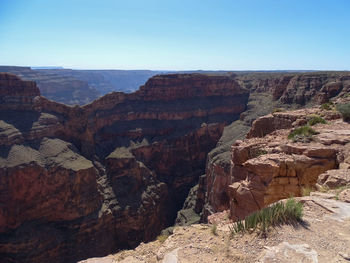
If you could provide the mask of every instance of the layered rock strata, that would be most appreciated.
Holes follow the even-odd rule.
[[[100,92],[93,87],[86,81],[80,79],[73,76],[59,74],[59,70],[46,71],[44,70],[33,70],[29,67],[5,66],[0,66],[0,73],[7,73],[14,74],[22,79],[35,82],[38,86],[42,95],[52,100],[63,103],[71,105],[76,105],[74,104],[83,105],[89,103],[100,96]]]
[[[73,262],[88,257],[105,255],[117,249],[136,246],[140,241],[152,240],[165,227],[173,222],[177,211],[182,205],[189,190],[203,173],[207,154],[221,136],[224,126],[237,118],[245,109],[249,93],[230,77],[193,74],[156,76],[148,81],[139,91],[130,94],[114,93],[105,96],[92,103],[82,107],[71,107],[51,101],[41,96],[34,82],[22,81],[15,76],[0,74],[1,85],[0,134],[0,255],[2,262]]]
[[[229,176],[220,176],[213,181],[221,186],[208,184],[208,201],[212,207],[218,211],[230,209],[230,217],[234,220],[242,219],[249,214],[281,199],[302,195],[303,189],[315,187],[318,177],[326,171],[338,168],[340,163],[344,164],[349,150],[350,134],[350,125],[342,121],[339,115],[331,111],[323,111],[316,108],[288,112],[276,113],[257,119],[254,123],[252,128],[248,134],[248,139],[242,141],[238,139],[231,148],[231,163]],[[317,133],[309,142],[295,142],[287,138],[291,130],[305,124],[310,116],[321,115],[327,120],[327,124],[318,124],[313,127]],[[331,183],[328,177],[328,172],[323,176],[326,185]],[[268,135],[262,137],[255,133],[257,129]],[[271,131],[271,124],[276,124],[275,131]],[[217,172],[217,174],[227,174],[227,172]],[[267,130],[262,129],[267,126]]]
[[[300,116],[300,112],[294,116],[290,113],[278,112],[268,115],[268,114],[276,109],[279,111],[283,111],[326,102],[332,98],[337,98],[338,101],[342,101],[350,91],[350,75],[346,72],[312,72],[310,73],[244,73],[235,75],[236,81],[250,90],[250,96],[248,101],[247,110],[241,114],[240,119],[225,127],[223,134],[215,148],[209,153],[206,168],[206,179],[200,182],[199,189],[205,189],[205,202],[202,201],[203,197],[198,198],[200,204],[204,203],[203,208],[202,220],[206,221],[208,215],[217,212],[222,211],[229,208],[228,195],[227,187],[231,180],[230,170],[231,164],[231,146],[238,140],[243,140],[248,132],[247,138],[262,137],[278,129],[289,129],[297,125],[306,124],[306,116],[295,122]],[[328,112],[329,118],[339,118],[339,114]]]

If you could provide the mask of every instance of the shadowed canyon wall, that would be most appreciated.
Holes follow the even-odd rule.
[[[193,74],[155,76],[136,92],[131,94],[117,93],[109,94],[83,107],[72,107],[57,103],[40,96],[40,92],[33,82],[23,81],[12,75],[0,74],[0,93],[1,97],[0,120],[0,256],[3,262],[72,262],[89,257],[106,255],[117,249],[135,246],[141,241],[151,240],[165,227],[172,224],[190,189],[204,172],[207,153],[215,146],[225,126],[235,120],[245,110],[249,92],[231,77]]]

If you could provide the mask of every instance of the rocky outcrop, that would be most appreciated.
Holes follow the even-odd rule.
[[[6,158],[0,158],[1,176],[1,192],[2,201],[7,204],[0,211],[0,231],[5,232],[10,229],[15,229],[26,221],[35,220],[45,218],[49,221],[71,220],[75,218],[86,216],[100,206],[100,202],[98,193],[96,180],[97,172],[90,161],[78,154],[72,145],[57,139],[44,139],[33,145],[13,145],[7,148],[8,153]]]
[[[140,241],[152,240],[164,227],[172,224],[190,189],[204,172],[206,157],[209,150],[214,147],[221,135],[225,125],[237,119],[246,106],[249,93],[230,77],[185,74],[157,76],[147,82],[139,91],[130,94],[112,93],[82,107],[72,107],[57,103],[41,97],[34,83],[22,81],[15,77],[4,75],[7,80],[5,87],[1,87],[1,98],[9,102],[1,105],[0,116],[0,184],[0,256],[3,262],[73,262],[83,258],[108,254],[117,249],[136,246]],[[13,98],[7,99],[7,94]]]
[[[349,148],[350,136],[350,125],[342,121],[339,115],[331,111],[323,111],[317,108],[306,109],[288,112],[274,113],[256,120],[244,141],[238,140],[233,144],[231,151],[231,158],[230,173],[219,171],[224,166],[216,167],[215,177],[207,169],[207,178],[216,184],[208,184],[207,201],[213,211],[221,211],[230,209],[230,217],[235,220],[243,218],[247,215],[272,203],[290,196],[300,196],[304,188],[315,187],[318,177],[322,178],[322,184],[330,184],[333,180],[331,175],[333,170],[346,160]],[[307,123],[308,119],[316,115],[321,115],[327,120],[327,124],[320,124],[313,126],[317,133],[310,142],[294,142],[287,138],[291,129]],[[337,175],[345,179],[338,172]]]
[[[293,142],[287,139],[290,129],[276,131],[262,138],[252,138],[243,142],[237,141],[232,148],[232,158],[231,179],[233,183],[227,188],[229,189],[231,217],[235,219],[241,219],[250,213],[278,200],[291,196],[301,196],[303,188],[314,187],[317,181],[319,175],[328,170],[338,167],[340,157],[347,148],[346,144],[350,141],[349,132],[350,125],[338,119],[327,124],[316,126],[315,129],[319,134],[314,136],[313,141],[309,143]],[[291,116],[301,116],[293,122],[303,123],[302,119],[308,116],[311,110],[302,110],[290,113]],[[332,119],[334,115],[325,113],[327,119]],[[331,141],[327,140],[328,137],[332,134]],[[279,116],[277,115],[276,123],[279,121]]]
[[[17,76],[8,74],[0,73],[0,110],[5,109],[28,110],[33,110],[33,101],[34,97],[39,96],[40,92],[36,86],[35,82],[27,81],[21,81]]]
[[[288,151],[289,146],[287,143],[287,149],[284,151],[273,153],[268,153],[252,159],[247,160],[243,163],[236,163],[233,159],[232,176],[233,183],[229,186],[229,190],[231,218],[236,219],[242,219],[247,215],[272,203],[290,196],[300,196],[303,188],[313,187],[317,181],[318,175],[325,171],[336,167],[336,152],[321,146],[313,146],[314,148],[309,149],[313,152],[318,152],[319,156],[313,156],[305,147],[293,147],[293,151]],[[240,145],[233,149],[238,155],[237,150]],[[283,144],[288,142],[284,140]],[[253,145],[257,147],[262,145]]]
[[[116,235],[114,238],[118,240],[117,242],[120,247],[132,247],[138,244],[140,240],[150,240],[155,238],[157,234],[166,226],[168,213],[166,206],[168,202],[168,188],[166,184],[159,181],[154,173],[141,162],[137,161],[133,155],[124,148],[114,150],[106,159],[106,171],[107,179],[112,190],[114,198],[109,205],[109,209],[112,209],[115,216]]]
[[[206,169],[206,180],[201,181],[206,183],[198,187],[206,190],[205,204],[203,210],[202,220],[206,221],[207,216],[213,213],[224,210],[229,208],[229,203],[219,200],[227,200],[228,198],[227,182],[231,180],[229,169],[226,168],[231,166],[231,146],[238,140],[243,140],[248,132],[247,138],[262,137],[271,133],[277,129],[290,129],[307,123],[310,116],[317,113],[312,109],[304,109],[306,111],[288,112],[288,109],[294,109],[306,105],[316,104],[325,102],[334,97],[339,101],[345,98],[350,89],[350,75],[346,72],[314,72],[310,73],[261,73],[237,74],[235,77],[236,81],[250,90],[250,96],[248,102],[247,110],[241,114],[240,119],[225,127],[223,134],[216,147],[208,155],[208,159]],[[324,118],[331,120],[341,117],[335,112],[328,112]]]
[[[350,186],[350,169],[336,169],[332,170],[329,170],[319,176],[317,182],[318,186],[322,186],[327,188],[329,189],[342,187],[346,186]]]
[[[291,129],[291,128],[307,124],[309,119],[316,115],[321,114],[318,109],[312,108],[306,108],[301,110],[284,112],[277,112],[261,117],[254,121],[251,128],[245,137],[249,138],[258,137],[263,137],[266,135],[271,133],[276,130],[281,129]],[[326,115],[322,113],[327,120],[337,119],[341,117],[340,113],[336,112],[332,112],[328,111]]]

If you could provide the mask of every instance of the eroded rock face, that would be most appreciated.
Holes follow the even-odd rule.
[[[230,209],[230,217],[235,220],[243,218],[247,215],[272,203],[290,196],[301,196],[303,188],[314,187],[320,174],[323,179],[322,183],[326,185],[335,180],[335,176],[330,176],[336,168],[347,159],[350,139],[349,129],[350,125],[343,122],[334,112],[322,111],[318,108],[307,109],[273,114],[257,119],[249,133],[246,140],[236,140],[231,149],[231,156],[230,177],[227,172],[221,172],[223,166],[219,167],[212,166],[217,170],[212,177],[212,171],[207,172],[208,185],[207,200],[214,212]],[[313,127],[317,132],[310,142],[294,142],[287,138],[292,128],[306,123],[309,117],[314,114],[323,115],[328,124],[319,124]],[[344,180],[344,176],[337,174]]]
[[[309,143],[293,142],[287,139],[290,129],[280,130],[274,132],[262,138],[253,138],[243,141],[237,142],[232,147],[232,160],[231,177],[232,183],[229,187],[231,217],[235,219],[241,219],[250,213],[266,206],[278,200],[291,196],[301,196],[303,188],[314,187],[320,174],[324,172],[338,167],[339,163],[339,157],[347,150],[349,139],[348,134],[350,126],[338,119],[327,124],[319,125],[315,126],[315,130],[320,134],[314,136],[313,140]],[[336,131],[331,144],[324,139],[331,133],[331,130]],[[301,112],[297,110],[293,115]],[[299,116],[303,118],[303,113]]]
[[[317,181],[318,185],[326,187],[330,189],[346,186],[350,186],[350,169],[336,169],[332,170],[329,170],[319,176]]]
[[[225,127],[223,134],[216,147],[208,155],[208,159],[206,169],[206,174],[207,180],[201,181],[200,189],[206,189],[206,195],[202,219],[206,221],[207,216],[213,213],[224,210],[229,208],[229,203],[221,201],[227,199],[227,187],[222,186],[230,180],[230,173],[228,168],[231,164],[231,146],[237,140],[243,140],[248,132],[247,138],[262,137],[278,129],[290,129],[307,123],[309,115],[317,113],[314,109],[309,109],[302,111],[289,112],[288,109],[294,109],[306,105],[322,103],[335,96],[340,103],[344,103],[345,94],[350,91],[350,78],[348,72],[327,72],[323,73],[319,72],[314,73],[262,73],[240,74],[236,75],[235,80],[250,90],[250,96],[248,101],[247,110],[241,114],[240,119]],[[331,133],[326,133],[322,143],[326,144],[327,136],[330,144],[334,141],[334,137]],[[335,113],[327,112],[326,118],[330,120],[339,118],[339,114]],[[281,111],[269,114],[279,107]],[[341,134],[336,136],[340,138]]]
[[[0,256],[3,262],[73,262],[88,257],[105,255],[119,248],[133,247],[141,241],[151,240],[165,227],[172,223],[189,190],[203,173],[207,154],[221,136],[225,124],[237,119],[246,106],[248,92],[231,77],[196,75],[160,75],[150,80],[139,91],[130,94],[112,93],[84,107],[71,107],[42,98],[33,82],[24,82],[13,76],[3,75],[7,85],[0,87],[1,98],[4,102],[0,110],[0,197]]]
[[[309,119],[313,116],[321,114],[325,115],[323,119],[328,120],[338,119],[342,116],[337,112],[327,111],[326,115],[318,110],[320,109],[314,108],[307,108],[299,110],[282,112],[277,112],[261,117],[254,121],[251,128],[245,137],[249,138],[258,137],[263,137],[268,134],[276,130],[283,129],[289,129],[303,125],[306,125]]]
[[[71,220],[77,218],[88,215],[99,207],[101,202],[97,189],[96,177],[97,173],[91,162],[77,153],[72,145],[57,139],[49,139],[45,138],[38,143],[31,145],[13,145],[6,149],[8,152],[7,158],[0,158],[0,181],[1,179],[2,201],[7,205],[0,210],[0,231],[4,232],[10,229],[16,228],[24,222],[39,219],[45,218],[49,221]],[[54,194],[53,198],[49,197]]]
[[[17,76],[9,74],[0,73],[0,110],[3,109],[28,110],[33,110],[33,99],[41,94],[35,83],[30,81],[24,81],[20,80]]]

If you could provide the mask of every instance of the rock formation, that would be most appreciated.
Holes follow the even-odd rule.
[[[194,204],[187,200],[186,204],[197,212],[205,207],[203,215],[231,208],[231,218],[238,218],[287,195],[283,190],[299,195],[301,187],[315,184],[319,174],[338,167],[346,158],[343,151],[349,137],[345,130],[349,128],[331,112],[326,112],[325,117],[333,126],[317,126],[316,141],[310,144],[294,143],[286,139],[289,130],[273,131],[277,128],[293,128],[306,122],[308,114],[316,114],[319,110],[311,110],[292,114],[280,112],[255,122],[247,141],[238,141],[230,152],[233,141],[244,136],[252,123],[259,115],[268,113],[279,104],[293,102],[302,104],[322,102],[335,95],[340,96],[349,90],[349,77],[345,74],[306,74],[258,75],[222,75],[178,74],[155,76],[137,91],[129,94],[117,92],[106,95],[85,106],[67,106],[40,96],[38,89],[33,82],[23,81],[7,74],[0,74],[1,85],[0,130],[0,257],[5,262],[72,262],[89,257],[105,255],[118,249],[136,246],[139,242],[151,240],[164,228],[174,222],[177,212],[182,206],[190,189],[199,181],[197,192],[198,201]],[[329,127],[337,127],[336,138],[328,131]],[[261,105],[269,105],[261,111]]]
[[[350,125],[341,120],[339,114],[329,111],[324,111],[317,108],[312,108],[288,112],[279,112],[256,119],[245,141],[237,140],[231,148],[231,162],[229,176],[223,176],[226,172],[217,171],[215,180],[211,179],[215,184],[208,184],[207,201],[215,211],[230,209],[230,217],[234,220],[241,219],[251,213],[279,200],[293,196],[300,196],[304,188],[314,188],[320,175],[319,182],[330,187],[335,179],[331,172],[336,168],[346,159],[350,140]],[[291,130],[307,123],[308,118],[317,115],[321,115],[327,120],[327,124],[320,124],[313,126],[317,134],[308,142],[295,142],[287,138]]]
[[[238,140],[243,140],[248,132],[247,138],[262,137],[278,129],[289,129],[295,126],[304,124],[307,122],[305,115],[313,113],[304,113],[304,117],[300,118],[300,112],[292,113],[284,113],[283,110],[315,105],[325,102],[334,97],[341,98],[345,97],[350,90],[350,75],[345,72],[314,72],[310,73],[260,73],[240,74],[235,76],[236,81],[250,90],[250,96],[248,101],[247,110],[241,114],[240,119],[225,127],[223,133],[216,147],[208,155],[208,159],[206,167],[206,179],[200,182],[199,189],[205,189],[206,195],[205,202],[202,201],[203,197],[200,197],[198,203],[204,203],[203,208],[202,220],[206,221],[207,216],[213,213],[224,210],[229,208],[229,193],[228,186],[234,181],[231,177],[230,173],[231,169],[231,146]],[[337,113],[328,112],[327,115],[331,119],[340,117]],[[272,115],[270,113],[276,109],[283,112],[277,112]]]
[[[204,172],[206,157],[209,150],[214,147],[225,125],[238,118],[240,113],[244,111],[249,93],[230,77],[193,74],[156,76],[148,81],[139,91],[130,94],[114,93],[105,96],[83,107],[72,107],[57,103],[40,96],[39,90],[33,82],[23,81],[12,75],[0,74],[1,85],[0,134],[0,257],[3,262],[72,262],[88,257],[104,255],[121,248],[133,247],[143,240],[151,240],[165,227],[173,222],[190,189]]]

